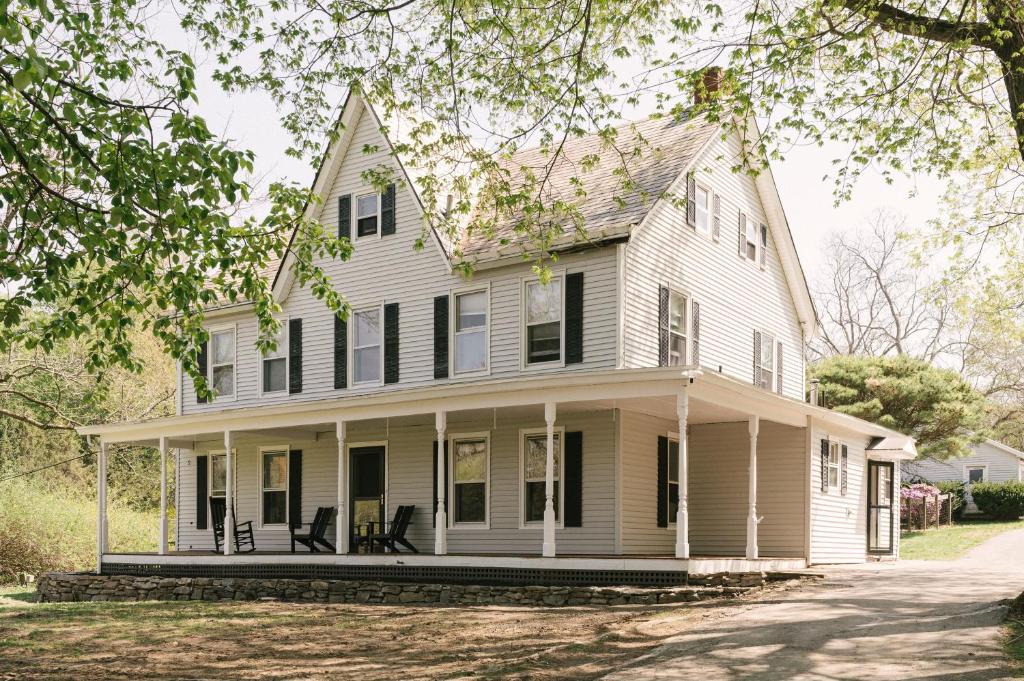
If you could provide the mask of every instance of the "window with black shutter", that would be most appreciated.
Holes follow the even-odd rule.
[[[341,238],[351,239],[352,196],[350,194],[339,197],[338,202],[338,237]]]
[[[303,344],[302,319],[290,319],[288,325],[288,381],[290,394],[301,393],[303,376]]]
[[[390,303],[384,305],[384,384],[391,384],[398,383],[400,374],[399,369],[400,365],[399,348],[399,303]]]
[[[347,321],[336,315],[334,319],[334,341],[333,345],[334,363],[334,389],[344,389],[348,387],[348,370],[347,372],[348,354],[347,350],[348,340]]]

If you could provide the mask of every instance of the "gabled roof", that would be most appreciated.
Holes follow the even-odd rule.
[[[510,173],[512,186],[523,186],[526,172],[542,178],[547,173],[544,194],[545,204],[562,201],[576,205],[583,220],[583,234],[574,234],[572,225],[562,226],[569,231],[555,239],[555,243],[586,241],[596,242],[625,235],[647,215],[653,206],[697,156],[719,128],[704,117],[680,121],[673,117],[661,117],[622,125],[617,128],[613,143],[608,143],[604,137],[594,134],[568,140],[559,158],[548,172],[550,153],[540,148],[520,150],[500,164]],[[489,259],[518,254],[531,247],[529,239],[515,229],[523,215],[499,216],[492,233],[477,232],[464,235],[460,244],[463,256],[471,260]],[[623,187],[627,181],[630,185],[628,192]],[[583,183],[581,188],[573,178]]]
[[[998,441],[992,439],[988,439],[984,442],[1002,452],[1013,456],[1020,460],[1024,460],[1024,452],[1016,449]]]

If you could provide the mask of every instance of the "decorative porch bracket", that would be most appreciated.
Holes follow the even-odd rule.
[[[446,480],[445,471],[446,411],[438,410],[435,415],[435,421],[437,437],[437,503],[435,529],[435,545],[434,554],[439,555],[445,555],[447,551],[446,531],[447,525],[447,516],[445,508]]]
[[[554,557],[556,552],[555,527],[556,523],[554,503],[554,426],[556,415],[556,404],[548,401],[545,405],[546,439],[545,496],[545,506],[543,518],[543,533],[542,556],[547,557]],[[564,466],[564,462],[560,462],[560,469]]]

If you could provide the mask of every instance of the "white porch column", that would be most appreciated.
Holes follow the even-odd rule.
[[[435,555],[445,555],[447,551],[446,531],[447,525],[447,516],[445,508],[446,485],[445,470],[446,411],[438,410],[435,417],[437,438],[437,505],[435,521],[435,546],[434,551]]]
[[[554,505],[554,426],[556,415],[556,404],[548,401],[545,405],[545,416],[547,441],[546,446],[545,491],[545,506],[543,520],[543,535],[542,556],[547,557],[554,557],[556,553],[555,528],[556,524]]]
[[[224,529],[224,544],[223,551],[225,556],[233,555],[234,551],[234,519],[233,515],[234,487],[233,435],[232,431],[224,431],[225,459],[225,473],[226,477],[225,494],[226,507]]]
[[[97,456],[97,559],[96,573],[100,574],[102,566],[102,556],[107,550],[107,516],[106,512],[107,506],[107,457],[108,447],[107,443],[101,440],[99,452]]]
[[[759,417],[753,415],[749,417],[748,428],[750,440],[750,455],[748,476],[749,480],[748,497],[749,511],[748,509],[747,528],[746,558],[751,559],[758,558],[757,528],[760,521],[757,515],[756,505],[757,489],[757,440],[759,429]]]
[[[346,474],[347,470],[345,452],[346,422],[339,419],[336,423],[336,431],[338,443],[338,451],[337,458],[338,464],[337,485],[336,545],[336,554],[347,554],[349,550],[349,511],[346,504],[347,496]]]
[[[167,468],[168,446],[166,437],[160,437],[159,443],[161,468],[160,479],[160,511],[159,544],[159,555],[166,555],[168,552],[168,533],[167,510]]]
[[[676,522],[676,543],[675,554],[677,558],[688,559],[690,554],[688,538],[688,438],[687,431],[688,409],[688,393],[686,384],[677,393],[677,411],[679,435],[678,450],[678,506]]]

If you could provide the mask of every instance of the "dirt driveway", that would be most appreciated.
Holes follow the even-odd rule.
[[[947,679],[988,681],[1017,677],[1002,655],[999,626],[1006,610],[1002,602],[1024,591],[1024,529],[998,535],[957,561],[914,561],[833,568],[826,583],[804,587],[775,599],[766,599],[708,613],[700,624],[667,640],[655,650],[604,679],[700,679],[707,681],[746,679],[812,681],[844,679],[872,680]],[[671,617],[639,625],[642,633],[657,634],[681,625]]]

